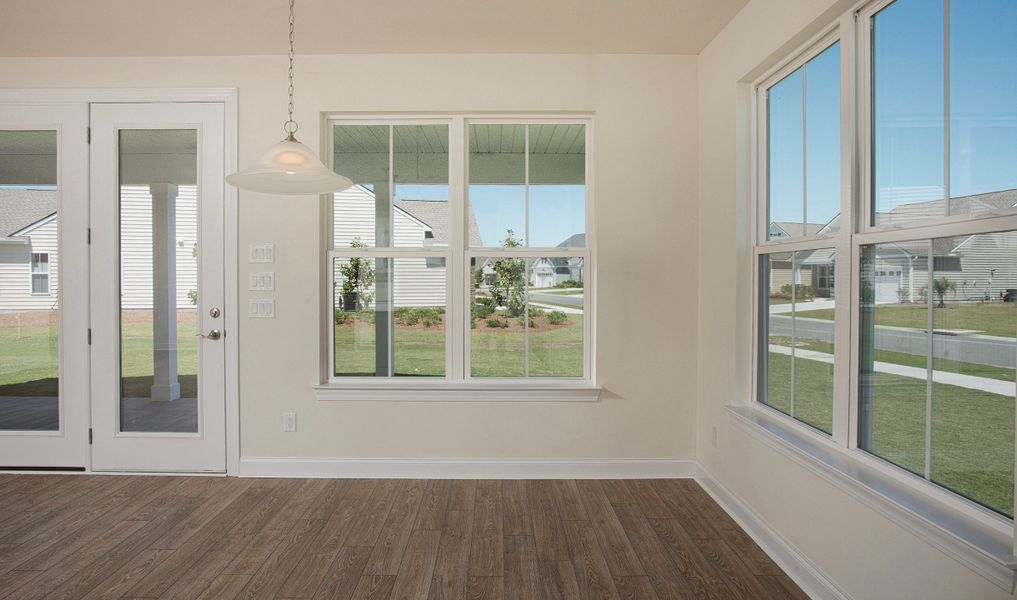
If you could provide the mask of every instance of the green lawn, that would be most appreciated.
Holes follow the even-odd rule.
[[[936,482],[1010,516],[1013,510],[1014,434],[1014,398],[937,383],[933,387],[931,477]],[[926,381],[882,373],[875,373],[871,378],[872,438],[871,453],[924,476]],[[832,366],[818,361],[797,358],[795,366],[795,417],[825,431],[830,431],[832,423]],[[790,412],[791,356],[770,352],[767,391],[769,404],[786,413]],[[797,346],[825,352],[833,351],[828,343],[811,341]],[[900,358],[900,353],[877,353],[877,360],[891,362],[887,358]],[[907,359],[903,364],[921,361],[924,367],[924,357],[916,356]],[[961,373],[967,363],[955,363]],[[771,338],[772,343],[781,343],[781,338]],[[1009,370],[1011,382],[1014,371]]]
[[[541,327],[529,329],[529,376],[581,377],[583,373],[583,316],[569,314],[566,323],[560,326],[547,326],[543,317],[536,317]],[[525,357],[524,331],[514,319],[509,319],[510,327],[505,329],[487,327],[485,319],[478,319],[471,333],[471,374],[475,377],[524,377]],[[422,325],[406,326],[397,323],[394,329],[394,374],[405,376],[445,376],[445,333],[443,324],[427,328]],[[336,375],[375,375],[375,329],[373,321],[358,318],[354,323],[335,326],[335,353]]]
[[[15,396],[57,396],[57,324],[51,326],[41,325],[21,327],[20,338],[16,327],[0,327],[0,395]],[[125,395],[135,395],[135,390],[148,390],[153,372],[152,326],[150,322],[132,322],[122,326],[122,372],[124,379]],[[183,396],[193,387],[194,376],[197,372],[197,332],[193,319],[180,318],[178,322],[178,371],[180,375]]]
[[[981,331],[985,334],[1012,338],[1017,336],[1017,303],[953,303],[947,302],[945,308],[934,308],[934,329],[961,329]],[[876,325],[918,328],[924,329],[927,325],[927,304],[886,304],[877,306],[875,310]],[[797,316],[827,320],[834,320],[834,309],[797,311]]]

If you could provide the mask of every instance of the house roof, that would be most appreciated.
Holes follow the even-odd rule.
[[[0,237],[10,237],[30,226],[56,213],[58,208],[58,196],[56,190],[10,189],[0,189]]]
[[[1017,189],[1010,189],[1001,191],[950,198],[950,211],[954,214],[979,214],[1017,206]],[[877,213],[877,224],[899,221],[904,219],[911,220],[926,217],[942,216],[945,214],[944,199],[940,199],[918,202],[897,205],[889,211],[884,213]]]
[[[799,237],[816,235],[828,225],[824,223],[808,223],[804,224],[799,222],[772,222],[771,227],[776,226],[780,230],[788,237]]]
[[[432,200],[405,200],[396,198],[394,202],[396,207],[427,226],[431,229],[435,241],[449,243],[449,205],[448,201]],[[469,216],[469,242],[471,246],[477,247],[482,245],[479,230],[474,213],[471,208]]]
[[[557,247],[562,248],[570,248],[577,247],[581,248],[586,246],[586,233],[578,233],[570,236],[565,240],[563,242],[559,243]]]

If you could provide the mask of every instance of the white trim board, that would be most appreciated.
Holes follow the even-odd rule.
[[[845,592],[813,562],[806,555],[785,539],[770,525],[756,513],[749,508],[740,498],[713,478],[705,468],[700,465],[695,479],[717,503],[756,543],[810,598],[817,600],[850,600],[850,596]]]
[[[496,459],[352,459],[243,457],[240,461],[239,475],[245,477],[405,478],[524,479],[573,479],[693,478],[698,470],[698,463],[693,459],[671,458],[599,459],[534,459],[530,460]]]

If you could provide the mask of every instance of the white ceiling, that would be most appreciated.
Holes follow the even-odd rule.
[[[697,54],[745,4],[748,0],[297,0],[297,52],[307,54],[363,53],[623,53]],[[195,56],[280,54],[286,52],[287,24],[287,1],[278,0],[3,0],[0,22],[0,56]]]

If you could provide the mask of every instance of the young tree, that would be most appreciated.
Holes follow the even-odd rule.
[[[952,281],[949,280],[944,277],[941,277],[933,280],[933,290],[938,299],[937,308],[945,308],[945,295],[950,291],[956,291],[956,284]]]
[[[366,291],[375,281],[375,272],[369,258],[353,257],[338,269],[343,278],[342,290],[343,306],[345,311],[347,306],[352,306],[352,310],[359,310],[368,306],[373,299]],[[364,248],[368,246],[357,238],[351,242],[351,248]]]
[[[497,306],[505,306],[509,317],[516,317],[523,313],[525,302],[525,260],[518,258],[497,259],[494,263],[495,279],[491,289],[491,293]],[[506,238],[501,245],[506,248],[514,248],[522,246],[522,242],[514,233],[512,229],[508,229]]]

